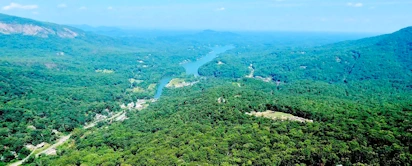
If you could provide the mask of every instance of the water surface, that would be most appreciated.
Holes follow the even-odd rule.
[[[155,93],[154,99],[156,99],[160,98],[160,97],[162,94],[163,88],[169,83],[172,78],[173,77],[166,76],[168,77],[164,77],[159,81],[159,85],[157,89],[156,94]]]
[[[203,65],[213,60],[214,59],[220,54],[230,49],[233,49],[234,47],[233,45],[230,45],[226,46],[217,46],[210,48],[213,50],[210,52],[205,56],[201,58],[196,61],[187,63],[182,65],[185,69],[186,70],[186,74],[190,75],[199,76],[198,69]],[[159,99],[162,94],[164,87],[169,83],[172,78],[173,77],[167,76],[165,77],[164,77],[159,81],[159,85],[155,94],[154,99]]]
[[[229,45],[225,46],[217,46],[210,48],[213,50],[210,52],[205,56],[193,62],[186,63],[182,65],[185,69],[186,70],[186,74],[190,75],[199,76],[198,69],[203,65],[211,61],[217,57],[219,56],[217,55],[223,53],[226,51],[230,49],[232,49],[235,47],[232,45]]]

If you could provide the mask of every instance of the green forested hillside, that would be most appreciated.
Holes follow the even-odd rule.
[[[178,89],[167,90],[159,101],[140,112],[129,112],[130,119],[122,123],[118,123],[105,128],[99,128],[91,131],[77,130],[73,141],[67,144],[58,151],[59,157],[46,157],[30,160],[31,165],[41,164],[52,165],[58,164],[67,165],[83,164],[90,165],[196,165],[200,164],[223,165],[292,165],[296,164],[309,165],[408,165],[412,160],[412,156],[410,152],[412,135],[412,123],[411,82],[410,71],[406,66],[408,61],[401,58],[411,58],[408,37],[403,42],[388,35],[363,40],[339,43],[307,50],[275,49],[263,46],[257,47],[238,45],[236,49],[229,51],[204,67],[200,72],[205,75],[210,71],[216,78],[209,78],[194,86]],[[250,116],[244,113],[255,111],[262,112],[266,110],[278,111],[313,120],[313,123],[274,120]],[[254,75],[264,78],[271,76],[271,81],[266,83],[258,78],[243,78],[251,72],[247,67],[253,63]],[[216,61],[223,61],[220,66],[216,65]],[[391,34],[396,36],[405,30]],[[387,41],[385,47],[378,44]],[[396,44],[389,44],[395,39]],[[406,33],[399,36],[411,35]]]
[[[323,35],[252,33],[237,34],[207,30],[199,33],[151,37],[108,37],[65,26],[4,15],[0,15],[0,22],[11,24],[30,24],[57,31],[69,29],[81,35],[66,39],[58,35],[38,36],[21,33],[9,34],[0,32],[0,154],[0,166],[25,158],[31,152],[25,145],[35,145],[45,142],[51,144],[64,135],[72,134],[70,140],[56,150],[56,155],[32,155],[24,165],[337,165],[407,165],[411,163],[412,117],[412,28],[406,28],[392,34],[331,44],[330,41],[339,41],[349,37]],[[141,111],[120,109],[121,105],[143,99],[152,99],[160,80],[166,76],[196,83],[180,88],[165,88],[161,97]],[[200,68],[200,77],[186,75],[181,63],[194,61],[207,54],[212,46],[229,44],[236,46]],[[290,114],[290,116],[307,119],[308,122],[250,116],[250,112],[263,112],[268,110]],[[85,125],[97,119],[97,115],[108,115],[125,110],[127,119],[123,121],[100,121],[95,127],[84,129]]]
[[[367,94],[359,94],[358,91],[365,90],[361,87],[353,87],[348,98],[346,90],[339,85],[331,85],[320,82],[301,82],[282,86],[280,90],[276,85],[252,79],[244,79],[234,84],[229,80],[219,80],[211,79],[194,87],[167,91],[166,96],[145,110],[137,113],[133,112],[129,113],[130,119],[121,124],[115,124],[107,128],[102,128],[91,131],[78,130],[73,142],[69,143],[58,152],[61,157],[46,157],[34,160],[33,165],[41,163],[48,165],[68,165],[82,163],[88,165],[98,165],[102,164],[117,165],[192,165],[208,163],[214,165],[264,165],[323,164],[328,165],[341,164],[348,165],[358,163],[388,165],[405,165],[411,161],[411,155],[409,151],[412,136],[410,132],[412,124],[410,120],[412,106],[410,102],[410,93],[399,93],[393,88],[387,90],[394,92],[396,101],[392,100],[393,96],[388,96],[386,91],[378,91]],[[264,111],[268,109],[289,113],[314,120],[313,124],[288,121],[275,121],[268,119],[249,116],[244,112],[257,111]],[[220,97],[226,100],[222,103],[217,102]],[[366,98],[374,95],[382,96],[377,98]]]
[[[213,61],[200,69],[200,74],[208,76],[223,77],[229,77],[240,78],[250,73],[248,66],[252,63],[255,76],[265,77],[269,77],[274,81],[290,82],[290,81],[306,79],[318,80],[332,83],[339,82],[346,82],[354,80],[381,80],[404,81],[412,81],[411,62],[412,48],[410,40],[412,36],[410,27],[391,34],[354,41],[343,42],[324,46],[306,49],[287,49],[277,50],[274,45],[262,46],[257,47],[254,45],[238,47],[215,60],[224,62],[226,65],[216,65]]]
[[[57,55],[52,51],[38,51],[27,49],[20,49],[21,54],[6,54],[0,58],[0,95],[0,108],[2,129],[0,142],[5,148],[1,150],[6,162],[15,159],[9,152],[14,151],[21,154],[21,158],[30,153],[22,147],[27,144],[37,145],[42,142],[52,143],[57,137],[52,131],[69,132],[93,120],[96,114],[106,114],[103,110],[107,109],[112,112],[120,110],[119,105],[143,98],[152,98],[156,90],[148,88],[152,83],[156,86],[158,81],[165,75],[178,75],[185,71],[178,66],[178,62],[196,54],[200,55],[204,52],[202,49],[194,50],[190,53],[172,57],[172,53],[184,48],[165,48],[170,52],[158,51],[127,53],[99,50],[106,53],[93,54]],[[141,87],[146,91],[137,93],[127,90],[136,87]],[[145,81],[130,85],[129,78]],[[100,73],[96,71],[106,69],[114,73]],[[137,62],[144,60],[144,64]],[[35,126],[34,130],[28,126]]]
[[[31,152],[24,145],[36,145],[42,142],[53,143],[59,136],[54,130],[64,133],[71,132],[74,128],[78,128],[94,120],[96,114],[106,115],[111,112],[121,111],[119,105],[145,98],[152,98],[156,90],[148,86],[157,86],[158,81],[165,75],[179,75],[185,71],[178,64],[186,59],[195,59],[209,51],[209,48],[201,45],[183,45],[178,47],[174,44],[153,40],[146,40],[137,44],[132,44],[128,41],[101,36],[76,30],[76,32],[84,35],[74,38],[63,38],[56,36],[45,37],[19,34],[0,34],[1,41],[0,48],[0,145],[1,165],[17,159],[22,159]],[[44,23],[16,17],[1,15],[0,22],[6,23],[38,25],[50,29],[56,29],[73,28],[49,23]],[[131,90],[136,87],[144,88],[144,91],[136,93]],[[132,84],[128,81],[131,79],[144,81]],[[104,70],[111,71],[110,73],[98,72]]]

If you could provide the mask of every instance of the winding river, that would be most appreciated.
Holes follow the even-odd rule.
[[[186,70],[186,74],[191,75],[193,74],[195,77],[199,76],[199,75],[198,71],[201,66],[211,61],[216,58],[219,54],[223,53],[228,50],[232,49],[235,47],[232,45],[228,45],[226,46],[219,46],[211,47],[212,51],[210,52],[205,56],[193,62],[186,63],[182,65],[185,69]],[[162,94],[164,87],[169,83],[172,78],[171,76],[167,76],[162,78],[159,82],[159,86],[154,97],[154,99],[159,99]],[[59,139],[59,141],[48,148],[47,149],[36,154],[37,155],[44,153],[48,150],[56,147],[59,146],[65,142],[70,138],[71,134],[68,135]],[[32,153],[24,159],[11,164],[11,166],[16,166],[20,165],[27,160],[30,156],[34,154],[35,151],[32,151]],[[85,126],[86,129],[94,126],[95,125],[91,125],[89,126]],[[116,117],[122,113],[124,112],[122,112],[117,115],[113,116],[111,119]]]
[[[219,54],[226,52],[226,51],[234,48],[234,46],[232,45],[229,45],[225,46],[215,46],[211,48],[213,50],[210,52],[205,56],[193,62],[189,62],[181,65],[185,68],[186,74],[190,75],[194,75],[195,77],[199,76],[199,75],[198,71],[201,66],[211,61],[217,57],[218,57]],[[162,78],[159,82],[160,85],[158,87],[156,93],[154,97],[155,99],[159,99],[162,94],[164,87],[169,83],[172,78],[172,77],[167,76],[167,77]]]
[[[226,52],[226,51],[234,48],[234,46],[233,45],[230,45],[226,46],[217,46],[210,48],[213,50],[210,52],[205,56],[193,62],[186,63],[182,65],[185,69],[186,70],[186,74],[190,75],[199,76],[199,75],[198,71],[201,66],[211,61],[217,57],[218,57],[219,54]]]
[[[156,93],[154,97],[154,99],[159,99],[162,94],[163,90],[164,87],[169,83],[172,78],[173,77],[166,76],[168,77],[163,77],[159,82],[160,85],[159,86],[157,89]]]
[[[185,69],[186,70],[186,74],[191,75],[192,73],[195,77],[199,76],[198,69],[203,65],[211,61],[215,58],[219,56],[217,55],[223,53],[226,51],[234,48],[234,46],[230,45],[226,46],[219,46],[211,47],[212,51],[210,52],[205,56],[201,58],[196,61],[187,63],[182,65]],[[171,76],[167,76],[162,78],[159,82],[159,86],[154,97],[155,99],[159,99],[162,94],[164,87],[169,83],[172,78]],[[37,153],[36,156],[43,153],[47,152],[47,150],[53,149],[60,145],[64,143],[70,138],[71,134],[68,135],[63,137],[59,139],[59,141],[48,148],[47,149]],[[11,164],[11,166],[16,166],[20,165],[30,158],[30,156],[34,154],[35,151],[32,151],[29,156],[28,156],[22,160],[16,162]],[[121,112],[108,119],[114,119],[124,113],[122,112]],[[97,122],[94,123],[90,125],[84,127],[86,129],[94,126]]]

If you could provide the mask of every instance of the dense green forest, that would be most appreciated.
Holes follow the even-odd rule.
[[[166,44],[163,50],[132,53],[108,50],[97,55],[89,54],[75,54],[68,51],[62,55],[57,52],[37,51],[29,49],[19,49],[21,53],[2,52],[0,70],[0,91],[1,97],[0,110],[2,127],[1,132],[1,144],[8,148],[2,149],[3,156],[9,156],[3,161],[9,161],[15,158],[9,151],[21,152],[21,159],[30,152],[23,148],[26,143],[35,145],[41,142],[51,142],[58,137],[52,133],[53,129],[63,132],[70,132],[75,128],[93,120],[97,113],[102,114],[106,108],[112,112],[120,111],[119,104],[134,101],[140,98],[152,98],[156,90],[148,88],[151,84],[155,85],[164,75],[179,75],[185,71],[178,65],[181,61],[203,55],[209,49],[202,46],[172,57],[176,52],[182,52],[180,47],[176,49]],[[136,87],[142,87],[145,91],[135,93],[131,90]],[[145,81],[131,84],[128,79],[132,79]],[[114,71],[112,73],[101,73],[100,70]],[[157,46],[163,45],[159,42]],[[28,126],[35,126],[29,129]]]
[[[68,165],[75,164],[98,165],[102,164],[115,165],[194,165],[207,163],[215,165],[283,165],[323,163],[324,165],[341,164],[356,164],[405,165],[411,162],[411,155],[409,151],[412,135],[410,131],[412,123],[410,119],[412,106],[410,102],[411,93],[397,92],[395,88],[389,89],[369,89],[375,91],[368,94],[358,94],[363,87],[339,85],[332,85],[320,82],[297,82],[279,87],[275,85],[252,79],[232,80],[222,80],[210,79],[190,88],[168,90],[160,100],[142,112],[129,112],[130,119],[122,123],[113,124],[107,128],[99,128],[92,131],[77,130],[73,141],[60,148],[59,157],[45,157],[33,160],[33,165]],[[314,120],[313,124],[288,121],[278,121],[246,115],[245,112],[256,111],[264,111],[268,109],[289,113]],[[225,103],[218,103],[218,97],[224,97]],[[367,98],[374,95],[380,96],[376,98]],[[351,89],[349,94],[344,91]],[[395,94],[389,95],[388,90]]]
[[[410,37],[412,36],[412,28],[406,28],[392,34],[380,36],[354,41],[347,41],[329,45],[310,48],[279,49],[274,45],[269,45],[251,44],[247,46],[243,45],[226,53],[212,62],[202,67],[199,72],[203,75],[207,76],[222,77],[241,78],[250,73],[249,67],[252,63],[254,71],[254,76],[265,78],[270,78],[271,81],[277,81],[288,82],[305,79],[318,80],[332,83],[343,82],[347,82],[355,80],[374,80],[401,81],[410,82],[412,74],[411,62],[412,54]],[[224,65],[215,65],[218,60],[226,64]]]
[[[17,34],[13,35],[0,34],[1,41],[0,48],[0,121],[1,125],[0,134],[1,138],[0,142],[1,146],[0,151],[2,158],[1,162],[8,162],[18,159],[22,159],[30,153],[29,149],[24,148],[26,144],[36,145],[42,142],[51,143],[59,137],[53,130],[64,133],[70,132],[93,120],[96,114],[106,114],[119,111],[121,103],[127,103],[143,98],[152,98],[156,90],[147,87],[154,85],[165,75],[181,75],[184,71],[178,64],[184,60],[194,60],[208,52],[209,47],[201,45],[188,45],[184,47],[178,47],[174,44],[166,41],[152,41],[138,42],[142,45],[132,46],[132,41],[111,38],[75,30],[85,35],[74,39],[68,39],[51,36],[47,38]],[[1,16],[2,22],[33,23],[53,29],[62,29],[60,25],[45,23],[14,17]],[[136,87],[142,87],[144,91],[136,93],[131,90]],[[129,79],[144,80],[138,83],[130,84]],[[97,72],[102,70],[114,71],[111,73]],[[18,154],[17,158],[13,153]],[[107,109],[111,112],[103,111]]]
[[[175,35],[151,34],[147,36],[119,30],[108,32],[93,30],[89,32],[67,26],[41,22],[0,14],[0,22],[6,23],[35,25],[59,31],[68,29],[82,35],[72,38],[64,38],[57,36],[42,37],[19,34],[0,34],[0,166],[23,159],[32,152],[25,145],[37,145],[43,142],[51,144],[64,135],[72,134],[70,140],[57,149],[57,155],[33,155],[23,164],[28,165],[335,165],[409,165],[412,161],[411,147],[412,133],[412,27],[406,28],[391,34],[350,41],[343,41],[357,38],[361,35],[335,34],[280,33],[235,33],[211,31],[180,33]],[[152,99],[161,79],[167,76],[198,83],[181,88],[165,88],[161,97],[141,111],[121,109],[121,105],[143,99]],[[200,78],[186,75],[181,63],[195,61],[210,52],[212,46],[230,44],[235,46],[199,69]],[[262,112],[268,110],[286,113],[314,121],[309,123],[287,120],[276,120],[245,114],[253,111]],[[94,121],[98,115],[109,115],[126,110],[126,121],[101,121],[96,127],[85,129],[85,125]]]
[[[341,164],[348,165],[357,164],[406,165],[411,162],[411,127],[412,105],[410,96],[412,95],[410,71],[405,63],[410,61],[397,58],[410,58],[410,47],[406,36],[397,42],[399,46],[389,45],[382,47],[377,44],[391,39],[386,36],[357,41],[340,43],[317,48],[311,52],[304,50],[295,56],[291,49],[271,50],[266,46],[267,55],[262,56],[261,48],[240,51],[241,46],[222,55],[216,61],[223,61],[223,65],[219,66],[214,62],[209,63],[201,71],[211,66],[218,66],[216,72],[232,72],[233,74],[217,76],[222,78],[210,78],[192,87],[167,90],[159,101],[140,112],[129,112],[130,119],[121,124],[115,124],[108,127],[96,129],[92,131],[78,130],[73,141],[60,148],[59,157],[46,157],[31,160],[35,165],[42,164],[51,165],[60,163],[64,165],[76,164],[97,165],[103,164],[114,165],[177,165],[192,165],[208,163],[215,165],[268,165],[319,164],[326,165]],[[268,109],[287,113],[313,120],[313,124],[288,121],[275,121],[264,118],[255,118],[244,113],[254,111],[264,111]],[[256,75],[263,77],[272,76],[271,81],[266,82],[253,78],[241,78],[249,73],[249,63],[263,65],[254,67]],[[336,55],[346,63],[341,66],[335,59]],[[305,62],[308,70],[302,72],[301,62]],[[405,33],[409,36],[408,28],[394,34]],[[402,48],[402,54],[392,48]],[[219,98],[224,98],[225,102],[219,104]],[[266,70],[278,75],[265,74]],[[276,60],[268,61],[273,55]],[[289,65],[297,67],[288,70]],[[393,63],[384,63],[383,59]],[[225,70],[225,65],[232,66]],[[282,80],[278,85],[275,80]],[[332,66],[338,69],[329,70]],[[358,57],[357,50],[362,56]]]

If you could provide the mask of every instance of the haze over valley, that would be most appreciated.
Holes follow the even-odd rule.
[[[412,28],[410,2],[401,0],[390,1],[326,2],[318,0],[196,1],[94,1],[6,1],[0,3],[0,165],[27,165],[31,166],[52,165],[303,165],[408,165],[412,162]]]

